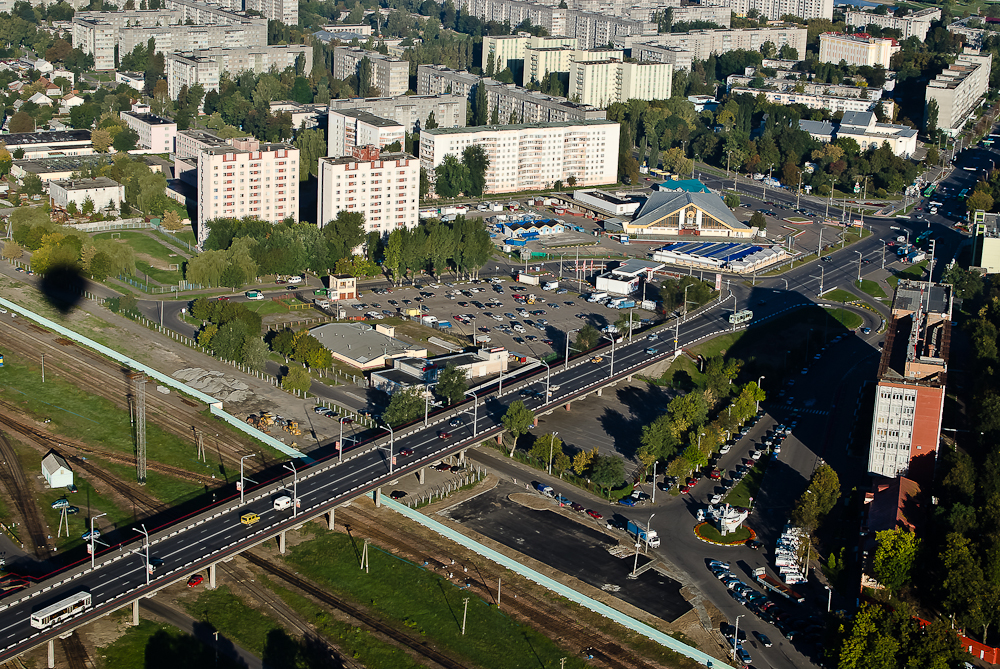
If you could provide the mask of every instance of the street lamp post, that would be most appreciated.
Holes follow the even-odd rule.
[[[796,199],[796,209],[798,209],[800,205],[801,188],[802,180],[802,171],[799,171],[799,179],[797,192]]]
[[[862,279],[861,278],[861,271],[862,265],[863,253],[859,251],[854,251],[859,255],[858,264],[858,283],[860,284]]]
[[[758,380],[758,387],[760,390],[761,386],[761,383],[765,376],[761,375]],[[756,409],[759,414],[760,409],[759,404],[759,399],[756,403]]]
[[[575,332],[579,332],[579,329],[573,329],[566,332],[565,339],[565,347],[564,366],[564,370],[568,369],[568,363],[570,347],[570,334]]]
[[[252,454],[245,456],[241,457],[240,462],[240,500],[242,505],[244,503],[245,489],[244,462],[245,460],[250,458],[255,457],[256,454]]]
[[[651,502],[653,504],[655,504],[655,492],[657,487],[656,480],[657,478],[656,473],[658,461],[654,461],[653,466],[653,476]]]
[[[554,452],[554,442],[559,432],[553,432],[550,437],[550,457],[548,465],[548,473],[551,477],[552,471],[552,463]]]
[[[824,586],[828,593],[828,603],[827,612],[829,613],[831,612],[832,598],[832,591],[831,586],[828,585]]]
[[[539,363],[540,361],[545,366],[547,371],[546,376],[546,389],[544,403],[548,402],[550,398],[550,367],[548,363],[543,360],[539,359]]]
[[[615,338],[616,337],[612,336],[605,335],[602,337],[607,339],[611,342],[610,357],[610,370],[609,377],[614,375],[614,365],[615,343]]]
[[[465,391],[465,395],[472,395],[475,401],[474,404],[473,431],[473,437],[475,437],[477,433],[478,402],[478,397],[474,391],[469,390]]]
[[[639,552],[639,546],[640,546],[638,533],[636,539],[636,547],[633,572],[632,571],[631,577],[636,577],[637,568],[637,564]],[[647,534],[649,530],[652,517],[656,515],[653,512],[650,516],[646,526]]]
[[[144,535],[145,560],[146,570],[145,568],[146,576],[146,581],[147,587],[150,583],[151,566],[149,548],[150,548],[149,541],[149,535],[143,524],[141,526],[141,530],[137,528],[133,528],[133,530]]]
[[[424,426],[427,427],[428,426],[429,412],[429,406],[433,405],[436,407],[441,406],[441,402],[429,402],[430,396],[426,388],[425,389],[425,411]]]
[[[384,420],[385,428],[389,431],[390,435],[389,454],[389,473],[392,474],[394,470],[393,463],[394,432],[391,427]]]
[[[341,417],[339,421],[340,425],[340,438],[338,442],[338,463],[342,462],[342,456],[344,448],[343,435],[343,428],[344,424],[353,424],[353,419],[349,417]]]
[[[105,512],[90,518],[90,532],[89,536],[91,559],[91,569],[94,569],[95,565],[96,548],[95,543],[96,538],[95,535],[95,519],[108,515]]]
[[[683,315],[683,322],[686,322],[687,310],[688,301],[687,300],[687,292],[691,285],[690,283],[689,285],[685,286],[684,291]]]
[[[297,495],[297,471],[292,463],[286,463],[282,466],[293,473],[293,518],[297,517],[297,511],[299,503]]]
[[[733,654],[734,660],[736,657],[738,640],[739,624],[739,619],[745,616],[747,614],[742,614],[736,617],[734,637],[733,646]]]

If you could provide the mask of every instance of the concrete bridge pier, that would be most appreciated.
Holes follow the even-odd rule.
[[[564,406],[565,410],[568,412],[572,411],[571,410],[571,402],[566,402]]]
[[[48,669],[55,669],[55,656],[54,639],[50,639],[47,643],[47,665]]]
[[[216,589],[216,564],[214,563],[209,566],[209,589]]]
[[[139,606],[140,602],[138,598],[132,601],[132,626],[139,626]]]
[[[459,463],[461,464],[465,464],[466,462],[466,455],[467,449],[462,449],[459,453]],[[537,417],[535,420],[537,425]]]
[[[598,388],[596,391],[595,395],[598,397],[601,397],[603,392],[603,388]]]
[[[534,416],[533,421],[533,426],[536,427],[538,426],[538,417],[536,416]]]
[[[633,375],[629,375],[625,378],[626,382],[631,383],[632,379],[633,379]]]
[[[334,528],[335,510],[335,506],[329,510],[327,515],[328,521],[328,530],[332,531]]]
[[[422,467],[417,471],[418,477],[418,481],[419,485],[425,485],[425,473],[426,467]]]
[[[281,531],[278,536],[278,548],[280,554],[285,554],[286,550],[286,531]]]
[[[381,508],[381,488],[376,488],[374,491],[374,500],[376,508]]]

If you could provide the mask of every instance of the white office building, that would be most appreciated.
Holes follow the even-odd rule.
[[[197,161],[198,201],[198,244],[202,243],[210,233],[207,222],[217,218],[239,218],[250,216],[274,223],[290,218],[299,221],[299,150],[292,145],[281,143],[262,143],[253,138],[229,139],[229,146],[208,147],[201,150]]]
[[[926,110],[932,100],[936,101],[938,108],[937,127],[953,136],[960,132],[966,121],[983,99],[989,87],[992,61],[992,53],[981,53],[977,50],[966,48],[951,65],[927,85],[925,95],[925,124],[927,123]]]
[[[365,232],[378,232],[384,236],[399,228],[415,228],[419,222],[420,162],[414,156],[404,153],[381,153],[376,146],[354,147],[350,156],[319,158],[319,189],[317,215],[318,226],[322,228],[342,211],[356,212],[364,215]]]
[[[614,183],[617,179],[618,149],[620,127],[617,122],[605,120],[508,125],[426,130],[420,134],[420,161],[430,177],[448,154],[460,157],[465,147],[476,144],[483,145],[490,160],[486,175],[486,193],[501,193],[552,188],[556,181],[567,183],[570,177],[575,177],[577,186],[583,187]]]

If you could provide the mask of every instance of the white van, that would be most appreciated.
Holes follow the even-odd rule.
[[[291,508],[292,504],[291,496],[283,495],[278,497],[274,498],[273,502],[273,506],[274,510],[279,511],[285,510]]]
[[[300,276],[289,276],[286,283],[295,285],[299,284],[303,282],[303,278]]]

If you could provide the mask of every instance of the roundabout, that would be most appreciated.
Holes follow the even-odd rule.
[[[714,545],[731,547],[744,545],[747,540],[756,540],[756,533],[753,529],[743,525],[724,537],[712,523],[706,521],[700,523],[694,527],[694,533],[700,540]]]

